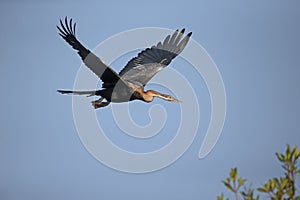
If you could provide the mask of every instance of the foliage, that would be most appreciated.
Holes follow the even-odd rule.
[[[237,168],[232,168],[230,171],[229,177],[222,181],[226,188],[234,194],[234,199],[238,200],[240,196],[244,200],[259,200],[259,195],[254,194],[257,193],[267,194],[270,200],[300,200],[300,196],[296,194],[296,190],[295,183],[297,174],[300,174],[300,170],[297,166],[297,161],[300,155],[300,150],[295,145],[292,149],[288,144],[285,153],[286,154],[276,153],[276,156],[280,163],[284,171],[284,176],[280,177],[275,177],[269,180],[264,184],[260,187],[256,189],[253,189],[251,184],[247,188],[245,184],[247,180],[238,176]],[[226,200],[223,193],[217,197],[217,200]]]

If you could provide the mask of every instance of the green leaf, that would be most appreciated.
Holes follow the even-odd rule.
[[[291,161],[292,160],[292,156],[290,148],[289,144],[288,146],[287,144],[286,154],[285,158],[286,156],[286,161]]]
[[[229,183],[230,183],[230,178],[226,178],[226,182]]]
[[[291,153],[292,156],[294,156],[296,152],[297,148],[296,146],[293,146]]]
[[[269,187],[270,185],[270,189],[272,192],[275,188],[276,182],[276,178],[272,180],[270,180],[270,184]]]
[[[217,200],[225,200],[224,194],[222,193],[221,195],[217,197]],[[227,197],[226,200],[229,200]]]
[[[217,197],[217,200],[224,200],[224,194],[222,193],[221,195]]]
[[[284,162],[285,160],[285,156],[282,154],[277,152],[276,155],[279,161]]]
[[[257,191],[265,193],[267,193],[269,191],[264,187],[260,188],[257,188]]]
[[[246,179],[238,178],[238,188],[240,188],[243,184],[244,186],[244,184],[246,181]]]
[[[286,178],[281,177],[280,180],[280,184],[279,185],[281,189],[284,189],[288,187],[289,182],[290,181]]]
[[[291,145],[287,144],[286,155],[290,154],[290,146]]]
[[[234,191],[232,186],[230,185],[231,184],[225,181],[222,181],[226,188],[231,191]]]
[[[236,181],[237,177],[237,168],[233,168],[232,170],[231,168],[230,174],[230,178],[234,181]]]
[[[247,193],[243,191],[239,192],[243,195],[241,196],[247,196]]]
[[[291,189],[286,191],[287,194],[291,199],[294,195],[294,190]]]
[[[295,157],[295,161],[299,158],[300,154],[300,148],[297,152],[296,150]]]

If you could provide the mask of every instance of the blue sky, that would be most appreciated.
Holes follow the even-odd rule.
[[[299,39],[299,1],[228,1],[224,2],[210,1],[145,1],[124,1],[58,2],[54,1],[46,3],[35,1],[22,2],[14,1],[1,1],[0,6],[1,45],[0,76],[1,97],[0,150],[0,199],[178,199],[214,199],[225,189],[219,181],[228,175],[229,168],[237,166],[241,175],[256,184],[262,184],[269,178],[280,174],[281,170],[274,154],[277,151],[283,151],[286,144],[299,145],[300,82]],[[55,90],[64,88],[68,89],[72,88],[76,74],[81,64],[79,57],[58,35],[55,27],[63,16],[71,16],[77,23],[77,37],[87,47],[92,49],[109,37],[120,32],[135,28],[148,27],[159,27],[173,29],[185,27],[189,31],[193,31],[192,37],[206,49],[218,67],[224,82],[227,98],[227,114],[224,128],[217,144],[211,153],[202,160],[198,160],[198,152],[208,125],[209,113],[209,96],[200,77],[195,77],[192,69],[182,70],[181,66],[186,64],[180,57],[170,65],[180,71],[191,83],[197,92],[197,96],[202,103],[201,124],[198,133],[192,145],[182,157],[169,167],[152,173],[135,175],[119,172],[106,167],[91,156],[85,149],[78,136],[73,120],[71,97],[58,95]],[[126,148],[150,150],[162,145],[171,138],[178,119],[175,114],[168,118],[164,134],[150,143],[143,141],[144,146],[127,138],[119,132],[111,117],[110,108],[97,111],[98,120],[105,119],[105,128],[113,130],[109,137],[116,143]],[[130,110],[139,110],[138,114],[131,116],[140,124],[148,124],[149,117],[141,118],[151,105],[140,102],[130,103]],[[130,57],[135,55],[134,51],[113,63],[113,68],[119,71]],[[176,105],[158,100],[153,103],[161,104],[170,112],[177,109]],[[159,86],[153,85],[152,87],[161,91],[169,91]]]

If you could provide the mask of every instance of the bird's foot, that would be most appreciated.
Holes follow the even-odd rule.
[[[98,100],[92,101],[92,105],[101,103],[104,99],[103,97],[99,98]]]
[[[104,102],[98,103],[92,102],[92,104],[95,109],[104,107],[108,105],[109,105],[110,102]]]
[[[95,109],[107,106],[110,102],[101,102],[105,99],[102,97],[97,100],[93,101],[92,100],[92,104]]]

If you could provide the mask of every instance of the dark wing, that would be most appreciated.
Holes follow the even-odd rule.
[[[122,78],[122,79],[130,82],[136,85],[145,86],[150,79],[157,73],[169,64],[177,55],[181,53],[187,44],[192,33],[192,32],[188,33],[181,41],[181,39],[184,33],[185,29],[182,29],[180,33],[177,29],[172,35],[168,35],[164,40],[163,43],[159,42],[156,46],[153,46],[142,51],[138,55],[138,56],[130,60],[125,67],[121,70],[119,74]]]
[[[58,25],[57,27],[60,33],[58,34],[77,51],[78,51],[78,53],[87,67],[99,77],[103,82],[103,83],[102,87],[105,88],[112,87],[120,80],[120,76],[115,72],[108,66],[99,58],[89,50],[84,47],[77,39],[75,36],[75,33],[76,23],[72,24],[72,19],[70,19],[69,23],[68,21],[67,17],[65,17],[65,26],[62,21],[61,19],[60,21],[61,29]]]

